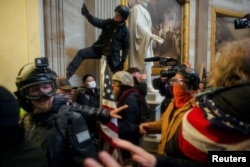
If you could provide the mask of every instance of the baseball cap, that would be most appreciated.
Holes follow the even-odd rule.
[[[71,85],[67,78],[66,77],[58,76],[56,79],[56,85],[57,89],[61,89],[65,90],[76,89],[77,87]]]

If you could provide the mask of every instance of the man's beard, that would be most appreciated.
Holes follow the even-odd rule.
[[[33,104],[33,112],[34,114],[43,113],[50,111],[52,107],[53,97],[52,95],[52,97],[48,97],[37,100],[34,100],[30,102]]]
[[[120,96],[121,95],[121,91],[119,90],[117,91],[113,91],[113,95],[115,100],[119,100],[118,99]]]

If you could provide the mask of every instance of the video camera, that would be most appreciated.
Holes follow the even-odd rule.
[[[234,20],[234,23],[235,29],[239,29],[250,28],[250,14],[246,14],[243,18],[237,19]]]
[[[145,58],[144,61],[146,62],[159,61],[159,63],[162,69],[160,72],[160,77],[166,77],[170,79],[171,78],[176,75],[177,70],[181,67],[176,59],[169,57],[153,57],[151,58]]]
[[[37,75],[41,76],[45,75],[47,77],[51,77],[51,76],[55,77],[57,76],[56,72],[55,72],[48,67],[49,65],[49,61],[47,57],[38,57],[40,58],[35,58],[35,65],[37,73]]]
[[[40,58],[35,58],[35,64],[37,68],[47,68],[49,64],[48,62],[48,58],[46,57],[38,57]]]

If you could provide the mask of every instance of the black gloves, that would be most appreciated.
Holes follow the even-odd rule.
[[[89,14],[89,12],[84,2],[83,5],[81,9],[81,13],[84,17],[85,16]]]

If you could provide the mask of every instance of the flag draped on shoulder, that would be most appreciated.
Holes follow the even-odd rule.
[[[114,138],[118,138],[118,127],[117,118],[112,118],[111,120],[106,123],[100,123],[100,129],[101,137],[103,141],[102,143],[103,143],[102,149],[110,153],[116,160],[122,164],[124,164],[123,163],[120,150],[115,146],[112,143],[112,139]],[[111,80],[109,75],[109,71],[105,58],[102,58],[101,69],[101,86],[100,84],[101,90],[100,88],[101,94],[101,108],[106,108],[104,109],[112,110],[116,108],[116,105],[113,96],[112,91]]]

